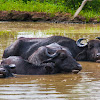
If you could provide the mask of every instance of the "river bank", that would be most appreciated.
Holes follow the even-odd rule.
[[[71,20],[72,16],[70,13],[56,13],[54,14],[42,12],[35,12],[21,11],[17,11],[13,10],[11,11],[0,11],[0,21],[26,21],[41,22],[51,22],[58,23],[62,22],[67,23],[100,23],[100,20],[98,20],[95,18],[89,18],[88,22],[85,17],[81,16],[77,16],[74,20]]]

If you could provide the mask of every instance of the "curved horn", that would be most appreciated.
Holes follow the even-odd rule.
[[[58,56],[59,53],[56,51],[55,53],[51,54],[49,54],[47,49],[46,47],[45,53],[48,57],[53,58],[57,56]]]
[[[95,38],[100,40],[100,37],[97,37]]]
[[[78,39],[76,42],[77,46],[80,47],[84,47],[88,44],[87,43],[85,44],[79,43],[83,40],[87,40],[84,38],[80,38],[82,39]]]

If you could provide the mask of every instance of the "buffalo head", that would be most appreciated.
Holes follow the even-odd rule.
[[[70,53],[64,50],[60,50],[56,51],[56,56],[54,57],[50,57],[52,58],[45,60],[47,61],[43,61],[46,63],[51,62],[55,63],[55,66],[57,70],[58,68],[58,72],[69,72],[78,73],[82,68],[82,67],[78,62],[77,64],[76,60],[69,54]]]
[[[15,65],[13,64],[9,65],[0,65],[0,78],[13,77],[13,74],[11,73],[11,69],[15,68]]]
[[[2,61],[0,67],[1,65],[0,69],[0,73],[2,76],[3,77],[11,77],[14,75],[12,73],[16,74],[31,75],[40,75],[51,74],[55,74],[56,72],[55,67],[54,69],[55,64],[51,62],[52,63],[44,63],[39,66],[36,65],[28,62],[28,61],[23,59],[22,57],[18,56],[11,56],[7,58],[6,58],[3,60]],[[11,69],[14,68],[14,67],[16,66],[16,68],[15,69]]]
[[[80,60],[89,61],[94,61],[98,62],[100,59],[100,37],[97,37],[96,40],[92,40],[88,41],[85,45],[80,42],[83,40],[84,40],[84,38],[80,39],[76,42],[77,46],[81,47],[82,48],[84,49],[77,55],[76,60]]]

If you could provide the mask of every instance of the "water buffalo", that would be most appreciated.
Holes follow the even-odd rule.
[[[77,43],[78,46],[83,48],[83,50],[77,54],[76,58],[75,56],[76,60],[87,61],[99,62],[100,58],[100,37],[97,37],[98,40],[91,40],[87,42],[89,43],[85,44],[85,45],[80,43],[80,42],[85,39],[83,38],[78,40]]]
[[[6,63],[6,65],[15,64],[16,68],[11,70],[11,72],[15,74],[28,75],[38,75],[51,74],[55,74],[54,68],[55,64],[53,63],[45,63],[40,66],[35,65],[31,63],[30,63],[27,61],[23,59],[21,58],[23,57],[17,56],[11,56],[5,59],[1,62],[1,66],[5,66]]]
[[[13,64],[9,64],[11,65],[3,64],[5,65],[0,65],[0,78],[1,78],[14,77],[14,76],[11,71],[11,69],[14,69],[15,67],[15,65]]]
[[[30,38],[32,39],[26,38],[21,38],[16,41],[11,45],[4,50],[3,58],[6,58],[10,56],[20,56],[24,59],[28,59],[30,55],[31,56],[39,47],[43,46],[48,45],[55,42],[56,43],[57,43],[62,46],[67,47],[71,53],[74,59],[75,58],[76,60],[83,61],[94,61],[98,62],[100,59],[100,37],[97,37],[97,40],[93,40],[87,41],[89,42],[85,45],[80,42],[84,39],[80,39],[76,41],[72,39],[66,37],[60,36],[50,36],[52,37],[44,38],[36,38],[38,39],[34,38],[36,39],[32,38],[34,39]]]
[[[56,43],[57,43],[63,46],[63,43],[65,47],[65,42],[67,42],[66,46],[67,48],[67,44],[68,46],[70,42],[71,43],[74,45],[75,44],[76,45],[75,41],[69,38],[60,36],[50,36],[52,37],[44,38],[36,38],[38,39],[34,38],[36,39],[32,38],[34,39],[30,38],[20,38],[17,40],[12,44],[4,50],[3,57],[4,58],[6,58],[10,56],[20,56],[25,59],[29,59],[27,58],[34,53],[39,47],[43,46],[48,45],[55,42]],[[75,49],[77,48],[72,48]],[[74,56],[74,53],[73,54]]]
[[[82,68],[82,66],[78,63],[76,61],[72,56],[69,50],[68,49],[68,48],[61,46],[60,45],[56,43],[52,43],[52,44],[44,46],[37,48],[39,49],[35,51],[28,59],[29,62],[34,64],[37,65],[42,65],[40,64],[44,62],[46,63],[51,62],[55,63],[55,68],[56,66],[57,71],[62,72],[60,71],[66,72],[70,72],[74,71],[73,72],[77,70],[79,72]]]

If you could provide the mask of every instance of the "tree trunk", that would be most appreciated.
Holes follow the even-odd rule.
[[[82,9],[86,3],[87,1],[91,1],[93,0],[83,0],[81,5],[77,10],[74,15],[72,19],[74,19],[79,13]]]

